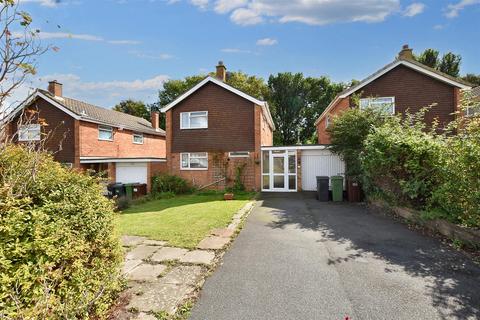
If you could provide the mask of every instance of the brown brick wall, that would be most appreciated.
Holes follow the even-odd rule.
[[[162,158],[166,157],[165,144],[165,137],[144,134],[144,144],[134,144],[133,141],[132,131],[128,130],[119,130],[118,128],[114,128],[114,141],[103,141],[98,139],[98,124],[81,121],[79,126],[80,128],[80,142],[79,153],[81,157],[117,157],[121,158],[144,157],[157,157]]]
[[[254,151],[255,147],[254,134],[254,105],[249,101],[213,83],[208,83],[169,111],[167,113],[171,126],[171,152],[195,152],[206,151],[210,152],[231,151]],[[180,130],[180,113],[189,111],[208,111],[208,129]]]
[[[42,126],[42,134],[45,134],[46,138],[44,148],[53,154],[56,161],[61,162],[75,163],[75,121],[73,118],[54,106],[42,99],[38,99],[29,107],[25,110],[31,110],[35,113],[31,117],[27,111],[23,115],[23,119],[19,122],[20,118],[22,115],[20,114],[12,120],[10,133],[15,135],[14,140],[16,142],[18,141],[16,133],[18,129],[18,124],[25,123],[27,120],[32,123],[38,123],[38,119],[43,119],[47,125]]]
[[[330,137],[326,130],[326,116],[322,118],[322,119],[317,125],[318,144],[330,144]],[[340,114],[346,110],[350,109],[350,102],[348,96],[347,98],[341,99],[332,108],[328,114],[330,117],[330,122],[332,121],[334,116]]]
[[[402,114],[408,111],[412,113],[418,112],[421,108],[426,107],[434,103],[438,105],[432,107],[430,111],[426,114],[426,122],[430,124],[436,117],[442,126],[455,119],[452,113],[456,111],[458,101],[455,92],[456,88],[433,78],[420,73],[404,66],[399,66],[364,87],[360,91],[362,97],[379,96],[395,96],[395,114]]]
[[[406,112],[414,113],[417,112],[422,108],[434,104],[426,115],[425,119],[427,124],[431,124],[434,119],[438,119],[441,128],[443,126],[455,119],[453,113],[457,110],[460,96],[459,89],[413,70],[404,66],[398,66],[367,85],[356,92],[362,97],[395,97],[395,114],[402,114]],[[325,129],[325,116],[317,126],[318,141],[321,145],[330,143],[330,139]],[[348,108],[349,102],[349,96],[339,102],[329,113],[331,115],[337,114]]]

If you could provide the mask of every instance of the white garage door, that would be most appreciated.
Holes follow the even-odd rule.
[[[316,191],[316,176],[326,176],[343,175],[345,171],[345,166],[343,161],[329,150],[302,150],[301,156],[302,176],[301,174],[302,185],[302,189],[306,191]]]
[[[147,183],[147,163],[116,163],[116,182],[121,183]]]

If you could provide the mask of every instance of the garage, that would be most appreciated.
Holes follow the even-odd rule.
[[[121,163],[116,163],[116,182],[121,183],[138,183],[147,184],[148,178],[147,176],[148,172],[147,167],[147,163],[123,162]]]
[[[308,149],[306,150],[302,150],[301,155],[301,160],[302,190],[307,191],[316,191],[316,176],[329,176],[344,175],[345,169],[344,162],[336,155],[326,149]]]

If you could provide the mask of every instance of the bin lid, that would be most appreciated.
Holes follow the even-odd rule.
[[[331,176],[331,179],[334,180],[341,180],[339,179],[343,180],[344,177],[342,176]]]
[[[317,180],[322,179],[329,179],[329,177],[327,176],[316,176]]]

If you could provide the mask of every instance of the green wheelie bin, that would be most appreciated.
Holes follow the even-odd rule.
[[[343,180],[344,180],[343,176],[332,176],[331,179],[332,195],[332,199],[334,202],[338,202],[343,201]]]

